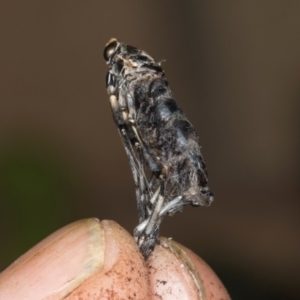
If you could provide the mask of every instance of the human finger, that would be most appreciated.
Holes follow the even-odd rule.
[[[0,299],[7,299],[78,299],[78,294],[83,299],[113,299],[112,295],[117,295],[129,300],[131,295],[136,295],[137,299],[148,299],[150,293],[149,290],[147,270],[142,257],[134,241],[128,232],[112,221],[100,221],[96,219],[86,219],[68,225],[57,231],[42,241],[22,256],[8,268],[0,274]]]
[[[213,271],[203,260],[190,250],[178,243],[170,239],[164,238],[160,238],[160,243],[155,248],[152,254],[147,261],[147,266],[149,270],[150,286],[152,297],[151,299],[178,300],[184,299],[189,300],[214,300],[218,299],[229,300],[230,297],[222,283]]]
[[[25,254],[0,275],[0,298],[7,299],[104,299],[178,299],[230,299],[222,284],[212,270],[196,255],[181,245],[164,238],[160,238],[160,245],[156,246],[152,254],[145,263],[132,236],[114,221],[100,221],[96,219],[88,219],[73,223],[61,229],[48,237]]]

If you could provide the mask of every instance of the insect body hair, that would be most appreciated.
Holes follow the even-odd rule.
[[[141,50],[113,39],[105,46],[104,57],[110,69],[106,77],[107,92],[110,96],[110,100],[113,117],[122,139],[129,161],[135,185],[139,218],[139,223],[134,232],[136,240],[145,258],[149,256],[159,236],[159,226],[165,214],[173,214],[182,209],[184,205],[189,204],[193,206],[209,206],[213,200],[213,195],[208,186],[208,180],[205,162],[201,153],[198,138],[194,128],[174,99],[168,82],[160,64],[155,62],[153,58]],[[152,179],[148,178],[144,167],[148,168],[152,174]]]
[[[139,135],[150,154],[156,161],[164,173],[166,180],[166,190],[170,184],[173,191],[172,195],[167,195],[167,200],[182,194],[185,201],[195,206],[202,205],[208,206],[213,200],[213,196],[207,186],[208,181],[206,167],[205,163],[201,154],[198,138],[193,126],[187,119],[173,98],[167,81],[163,74],[153,74],[151,79],[147,78],[146,82],[140,83],[146,79],[141,77],[131,82],[129,89],[134,90],[134,94],[140,96],[135,98],[139,103],[136,122]],[[141,84],[145,89],[140,89]]]

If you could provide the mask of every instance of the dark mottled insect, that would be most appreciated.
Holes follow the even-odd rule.
[[[168,82],[165,76],[160,63],[155,62],[146,52],[125,44],[115,39],[111,39],[105,47],[104,56],[109,68],[106,78],[107,91],[110,97],[110,101],[113,117],[122,139],[129,161],[135,183],[139,220],[139,224],[134,231],[135,238],[145,259],[149,256],[154,247],[159,235],[159,225],[166,214],[171,215],[181,210],[185,204],[209,206],[213,200],[213,195],[207,185],[208,181],[205,163],[201,154],[197,136],[193,127],[184,115],[173,98]]]

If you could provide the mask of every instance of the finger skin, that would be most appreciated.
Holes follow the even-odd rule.
[[[87,219],[70,224],[51,235],[26,253],[0,275],[0,299],[48,299],[140,299],[173,299],[192,300],[230,299],[225,289],[213,271],[198,257],[194,253],[182,246],[162,237],[159,244],[145,263],[135,242],[130,234],[116,223],[112,221],[100,221],[96,219]]]
[[[161,300],[159,299],[170,300],[195,299],[204,300],[208,300],[212,299],[217,300],[231,300],[225,288],[217,276],[207,264],[193,252],[180,244],[166,238],[160,238],[160,243],[155,249],[149,258],[147,264],[149,271],[150,282],[152,294],[152,299]]]
[[[203,285],[206,295],[206,299],[218,299],[223,300],[230,299],[230,297],[227,291],[222,283],[218,277],[214,272],[203,260],[190,250],[185,247],[181,245],[180,246],[186,253],[194,265],[203,283]]]
[[[33,300],[38,299],[61,299],[83,283],[88,278],[102,268],[104,261],[104,232],[99,222],[95,219],[88,219],[79,221],[68,225],[55,232],[39,243],[22,256],[4,271],[0,275],[0,299],[29,299]]]
[[[101,223],[105,233],[105,259],[103,269],[99,272],[88,279],[65,299],[71,300],[80,299],[101,299],[105,300],[118,299],[137,299],[146,300],[151,298],[148,273],[142,256],[132,236],[120,226],[116,223],[112,221],[102,221]]]

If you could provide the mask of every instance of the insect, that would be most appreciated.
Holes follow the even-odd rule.
[[[171,215],[182,210],[185,205],[189,204],[193,206],[209,206],[213,200],[213,195],[207,185],[208,180],[205,162],[201,154],[197,135],[192,125],[185,116],[173,98],[169,85],[161,65],[145,52],[134,47],[125,44],[113,38],[105,45],[104,56],[109,69],[106,78],[106,85],[109,96],[113,118],[116,124],[128,157],[135,185],[139,223],[134,232],[134,236],[145,259],[150,255],[159,237],[159,227],[164,215]]]

